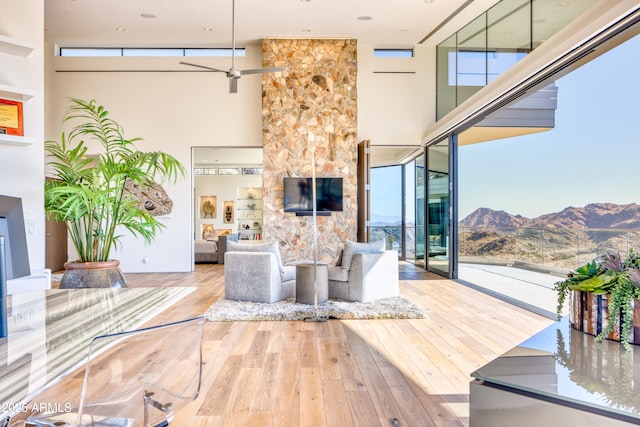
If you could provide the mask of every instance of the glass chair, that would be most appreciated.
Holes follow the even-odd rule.
[[[91,342],[80,399],[77,407],[64,412],[30,415],[24,426],[48,427],[52,426],[85,427],[158,427],[169,426],[176,412],[199,395],[202,373],[202,342],[204,318],[200,317],[126,332],[95,337]]]

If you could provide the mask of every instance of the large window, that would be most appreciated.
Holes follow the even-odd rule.
[[[586,0],[574,2],[557,2],[546,0],[502,0],[486,12],[479,16],[443,42],[437,48],[437,106],[436,119],[439,120],[529,53],[595,3],[598,0]]]
[[[371,168],[371,191],[370,195],[371,219],[371,240],[385,239],[387,243],[387,248],[397,250],[400,259],[408,261],[424,267],[425,251],[425,226],[426,222],[425,207],[425,160],[423,148],[417,147],[372,147],[372,153],[379,165]]]
[[[371,216],[371,241],[385,239],[387,249],[392,249],[397,250],[400,254],[404,251],[402,246],[403,238],[403,165],[389,166],[372,168],[370,173],[371,179],[370,204]]]
[[[213,57],[232,56],[232,49],[226,48],[95,48],[61,47],[59,50],[59,56],[70,57],[116,57],[120,56],[139,57],[200,57],[208,56]],[[245,49],[235,49],[235,55],[241,57],[245,56]]]

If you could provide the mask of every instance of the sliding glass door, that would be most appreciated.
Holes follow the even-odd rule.
[[[425,264],[426,232],[425,233],[426,215],[426,205],[425,200],[426,188],[425,171],[426,173],[424,152],[420,157],[416,158],[408,167],[413,171],[413,182],[409,184],[414,190],[412,197],[413,211],[415,228],[414,230],[414,245],[415,263],[424,268]]]
[[[370,235],[370,241],[384,239],[386,242],[386,248],[398,251],[400,259],[404,257],[404,213],[403,192],[404,170],[402,165],[393,165],[395,166],[373,167],[370,171],[371,182],[370,199],[371,220]]]
[[[422,268],[426,268],[449,278],[452,267],[450,226],[452,222],[451,217],[451,161],[449,142],[445,140],[423,151],[414,149],[412,153],[401,160],[395,160],[395,164],[372,167],[370,171],[371,181],[370,199],[371,213],[371,240],[385,239],[387,248],[398,251],[399,259],[414,263]]]
[[[450,264],[451,258],[451,241],[450,236],[451,218],[450,181],[450,152],[448,140],[444,140],[427,148],[427,165],[426,178],[427,196],[426,219],[427,223],[426,234],[427,269],[445,277],[450,277],[451,268]]]

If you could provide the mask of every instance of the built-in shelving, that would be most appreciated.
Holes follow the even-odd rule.
[[[35,46],[31,43],[20,40],[15,39],[6,36],[0,35],[0,52],[2,52],[18,56],[26,57],[30,55],[35,48]]]
[[[35,141],[35,139],[31,137],[19,136],[0,134],[0,144],[9,145],[23,146],[32,145]]]
[[[263,218],[262,211],[262,188],[255,187],[249,188],[238,188],[237,208],[238,232],[240,236],[240,240],[262,240],[262,222]]]
[[[29,89],[16,87],[4,84],[0,84],[0,98],[9,99],[16,101],[27,101],[31,99],[35,95],[35,91]]]
[[[2,35],[0,35],[0,53],[4,53],[25,58],[29,56],[35,48],[34,44]],[[34,97],[36,93],[33,89],[22,88],[0,83],[0,99],[7,99],[15,101],[24,102],[28,101]],[[0,134],[0,144],[4,145],[27,146],[34,143],[35,139],[31,137]]]

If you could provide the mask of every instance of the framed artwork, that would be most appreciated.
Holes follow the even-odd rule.
[[[23,106],[22,102],[4,99],[0,99],[0,134],[5,134],[19,136],[24,136],[23,117]]]
[[[215,228],[213,224],[202,224],[202,240],[210,240],[214,238],[215,238]]]
[[[234,202],[232,201],[224,201],[223,204],[223,224],[233,224],[234,222]]]
[[[217,216],[217,196],[200,196],[200,218],[205,219],[215,219]]]

